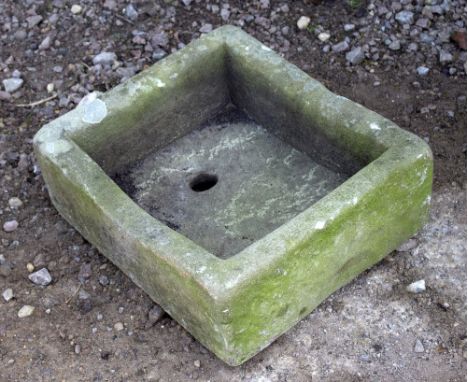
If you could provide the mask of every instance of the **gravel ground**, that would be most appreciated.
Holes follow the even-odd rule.
[[[365,1],[198,1],[123,1],[3,0],[0,5],[0,248],[0,381],[8,381],[292,381],[465,381],[466,364],[466,4],[463,0]],[[225,24],[237,24],[333,90],[378,112],[427,140],[433,149],[436,164],[432,217],[426,228],[404,246],[325,301],[313,313],[260,354],[239,368],[229,368],[207,351],[78,234],[59,217],[50,202],[32,151],[31,139],[40,126],[71,109],[90,91],[105,91],[215,27]]]

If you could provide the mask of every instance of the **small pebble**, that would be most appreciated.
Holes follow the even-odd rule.
[[[220,13],[221,18],[225,21],[227,21],[229,19],[230,15],[230,11],[228,9],[224,8],[223,8]]]
[[[32,28],[40,23],[43,19],[43,17],[39,15],[34,15],[26,18],[27,23],[29,28]]]
[[[401,44],[399,40],[394,40],[396,41],[393,41],[388,45],[389,49],[390,49],[394,51],[400,50],[401,46]]]
[[[445,310],[448,310],[450,308],[450,304],[446,301],[439,301],[439,306]]]
[[[19,318],[24,318],[32,315],[35,309],[36,308],[30,305],[24,305],[18,312],[17,314]]]
[[[117,331],[121,331],[125,328],[124,327],[123,323],[119,322],[118,322],[114,325],[114,329]]]
[[[7,93],[12,93],[19,89],[23,84],[23,79],[19,78],[8,78],[2,81],[3,83],[4,88]]]
[[[13,290],[11,288],[7,288],[9,289],[4,290],[2,294],[4,300],[8,302],[9,301],[14,297]]]
[[[321,33],[317,36],[320,41],[325,42],[329,40],[331,36],[329,33],[323,32]]]
[[[104,286],[107,286],[109,284],[109,280],[107,276],[105,275],[100,275],[99,278],[99,283]]]
[[[204,24],[199,30],[200,33],[208,33],[212,31],[213,29],[213,28],[212,24]]]
[[[40,270],[30,274],[28,277],[30,281],[37,285],[43,286],[47,286],[48,285],[52,282],[52,278],[49,272],[46,268],[45,268],[40,269]]]
[[[31,263],[27,263],[26,267],[28,272],[31,273],[33,272],[35,268],[33,264]]]
[[[3,225],[3,230],[8,233],[15,231],[18,227],[19,224],[18,223],[16,220],[9,220],[11,221],[6,221]]]
[[[129,4],[125,9],[125,14],[129,19],[134,21],[135,20],[138,18],[138,13],[134,6],[131,4]]]
[[[39,47],[40,50],[46,50],[50,48],[52,41],[51,37],[49,36],[48,36],[44,38],[40,44]]]
[[[71,7],[71,12],[76,15],[81,13],[82,11],[82,6],[81,6],[77,4],[73,4]]]
[[[345,40],[344,40],[332,46],[332,48],[333,52],[338,53],[343,52],[349,49],[349,45],[347,41]]]
[[[414,346],[414,352],[417,353],[423,353],[425,350],[422,342],[418,339],[417,339]]]
[[[357,65],[361,63],[364,60],[365,56],[363,49],[361,47],[357,47],[349,51],[346,55],[346,60],[352,64],[353,65]]]
[[[411,293],[420,293],[426,291],[425,280],[417,280],[419,281],[414,282],[407,286],[407,291]]]
[[[16,209],[22,206],[23,204],[23,203],[20,199],[16,197],[13,197],[9,199],[8,204],[9,202],[9,207],[13,209]]]
[[[152,309],[149,310],[148,315],[148,319],[145,325],[146,330],[147,329],[153,326],[158,322],[161,320],[165,313],[163,309],[158,305],[154,305]]]
[[[344,30],[348,32],[349,31],[351,31],[355,29],[355,25],[353,24],[345,24],[344,26]]]
[[[429,72],[429,68],[428,68],[424,66],[420,66],[416,69],[418,74],[418,75],[422,76],[426,76]]]
[[[195,360],[194,362],[194,366],[198,368],[202,367],[201,366],[201,364],[200,360]]]
[[[395,18],[399,23],[403,25],[406,24],[412,24],[414,19],[414,14],[413,12],[404,10],[405,11],[401,11],[396,14]]]
[[[80,354],[81,350],[81,349],[80,345],[76,344],[74,347],[74,350],[75,354]]]
[[[439,59],[440,63],[443,64],[449,63],[453,61],[453,57],[450,53],[443,50],[441,52],[440,50]]]
[[[307,28],[309,25],[311,20],[309,17],[305,16],[301,16],[298,20],[297,22],[297,26],[299,30],[303,30]]]
[[[102,52],[93,57],[93,64],[96,65],[112,65],[117,59],[117,55],[113,52]]]
[[[54,91],[55,87],[53,83],[49,83],[48,85],[47,83],[46,89],[48,93],[52,93]]]

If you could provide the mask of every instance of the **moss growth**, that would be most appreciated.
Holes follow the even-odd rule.
[[[34,139],[35,150],[53,203],[64,217],[201,342],[229,364],[238,365],[265,347],[309,312],[332,292],[375,263],[416,232],[427,220],[432,182],[432,155],[426,143],[380,116],[342,97],[336,96],[260,43],[235,27],[223,27],[202,38],[121,86],[101,96],[108,106],[109,114],[100,125],[88,125],[82,121],[78,108],[41,129]],[[165,144],[192,129],[229,100],[233,101],[253,118],[271,128],[274,133],[309,154],[320,155],[326,164],[346,168],[353,176],[311,207],[231,258],[223,261],[145,213],[117,187],[99,165],[110,172],[137,158],[152,147]]]

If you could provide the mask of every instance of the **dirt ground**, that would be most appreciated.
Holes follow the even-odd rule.
[[[137,22],[106,6],[83,1],[83,17],[70,14],[71,1],[20,1],[6,0],[0,7],[1,30],[0,41],[0,80],[10,77],[15,68],[25,81],[20,90],[0,100],[0,223],[16,218],[20,226],[12,232],[0,231],[0,293],[11,287],[15,297],[10,301],[0,300],[0,381],[315,381],[465,381],[466,374],[466,74],[459,66],[457,74],[449,74],[448,68],[426,57],[431,66],[430,75],[421,78],[414,70],[415,55],[399,51],[392,60],[367,62],[351,67],[342,55],[324,52],[314,36],[297,30],[296,21],[303,14],[313,15],[315,22],[327,28],[338,42],[345,22],[358,22],[356,13],[339,1],[314,2],[290,1],[289,8],[273,24],[288,27],[289,48],[283,51],[285,57],[322,82],[331,90],[366,106],[427,140],[434,152],[435,170],[433,204],[430,222],[403,251],[397,251],[326,300],[311,314],[269,347],[240,367],[228,367],[204,348],[167,315],[154,325],[149,324],[148,311],[154,306],[150,299],[60,217],[52,205],[32,152],[31,138],[42,125],[72,108],[87,91],[110,89],[119,82],[114,71],[92,71],[92,56],[102,50],[114,50],[127,69],[134,62],[137,71],[154,62],[154,57],[135,43],[135,28],[150,29],[163,24],[169,36],[168,51],[196,37],[201,21],[217,26],[228,23],[207,9],[206,2],[196,2],[189,9],[179,1],[154,1],[164,10],[171,4],[176,11],[176,17],[161,18],[141,11],[147,2],[135,2],[141,8]],[[30,29],[25,39],[16,38],[17,31],[32,14],[58,15],[59,20],[52,28],[45,22]],[[44,288],[28,280],[28,262],[37,269],[47,267],[54,281]],[[275,37],[259,26],[249,24],[244,29],[276,50]],[[426,283],[426,290],[418,294],[409,293],[405,286],[422,278]],[[37,47],[49,31],[60,42],[48,50]],[[19,318],[17,312],[25,304],[36,307],[31,317]],[[17,106],[50,97],[56,91],[58,98],[32,107]],[[24,204],[18,208],[9,208],[9,200],[17,196]],[[249,2],[231,1],[231,5],[247,12]],[[268,16],[268,10],[256,5],[255,12]],[[56,89],[49,94],[45,86],[52,81]],[[285,3],[271,0],[270,10]],[[95,10],[84,17],[86,7]],[[229,23],[237,20],[232,13]]]

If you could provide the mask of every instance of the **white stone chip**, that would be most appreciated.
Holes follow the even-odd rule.
[[[329,40],[331,36],[330,34],[326,32],[321,32],[323,33],[318,34],[318,36],[317,36],[320,41],[325,42]]]
[[[407,286],[407,291],[411,293],[420,293],[426,291],[425,280],[423,279],[414,282]]]
[[[19,318],[24,318],[30,316],[34,311],[35,309],[36,308],[30,305],[24,305],[18,312],[17,314]]]
[[[81,13],[83,8],[78,4],[73,4],[70,9],[72,13],[76,15],[80,13]]]
[[[318,221],[315,225],[315,229],[319,229],[320,230],[324,228],[325,226],[325,222],[323,221]]]
[[[297,23],[297,27],[301,30],[303,30],[307,28],[310,23],[311,19],[309,17],[305,16],[301,16],[298,20]]]
[[[94,124],[101,122],[107,115],[107,107],[105,103],[97,97],[97,93],[94,92],[87,95],[80,101],[79,106],[82,110],[82,118],[83,122]]]
[[[8,233],[15,231],[18,228],[19,224],[16,220],[9,220],[11,221],[6,221],[3,225],[3,230]]]
[[[4,299],[4,300],[8,302],[9,301],[14,297],[13,290],[11,288],[7,288],[9,289],[4,290],[2,294],[2,296]]]
[[[156,86],[162,88],[160,87],[165,87],[166,85],[163,81],[158,78],[155,78],[155,80]]]

